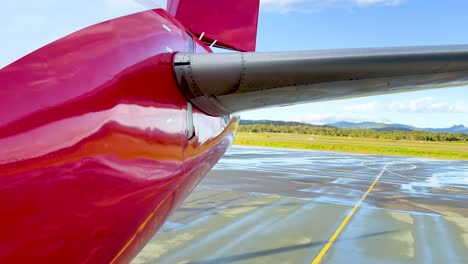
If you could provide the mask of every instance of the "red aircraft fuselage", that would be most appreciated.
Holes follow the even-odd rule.
[[[129,262],[164,222],[168,216],[188,195],[207,172],[221,157],[232,142],[238,123],[237,117],[213,117],[191,108],[188,101],[181,93],[175,81],[172,64],[174,53],[179,51],[204,53],[212,51],[164,9],[156,9],[131,14],[90,26],[59,39],[32,52],[0,69],[0,216],[0,263],[90,263]]]

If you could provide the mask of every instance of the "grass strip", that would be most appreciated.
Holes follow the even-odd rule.
[[[464,143],[438,142],[399,141],[354,138],[332,137],[323,137],[306,135],[266,133],[238,133],[233,144],[239,145],[284,148],[346,152],[370,154],[374,154],[406,156],[445,159],[468,160],[468,144]]]

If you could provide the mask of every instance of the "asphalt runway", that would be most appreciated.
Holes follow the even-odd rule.
[[[195,264],[240,263],[323,263],[468,263],[468,161],[457,161],[313,151],[306,151],[233,146],[136,258],[132,263],[191,263]]]

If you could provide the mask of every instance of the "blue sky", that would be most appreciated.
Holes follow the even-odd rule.
[[[423,45],[468,44],[467,26],[468,22],[468,1],[454,0],[439,1],[407,0],[262,0],[257,41],[257,51],[273,51],[342,48]],[[258,110],[241,113],[241,119],[265,119],[301,121],[318,124],[334,122],[342,120],[351,121],[377,121],[408,124],[423,127],[444,127],[460,124],[468,125],[468,87],[452,88],[370,97]]]

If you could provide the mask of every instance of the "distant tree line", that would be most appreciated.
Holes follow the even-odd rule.
[[[397,140],[420,141],[439,141],[462,142],[468,142],[468,135],[460,133],[440,133],[420,131],[377,131],[369,129],[344,129],[327,126],[301,125],[284,125],[262,124],[248,124],[239,126],[239,132],[256,133],[279,133],[302,134],[324,136],[352,137],[355,138],[369,138],[378,139]]]

